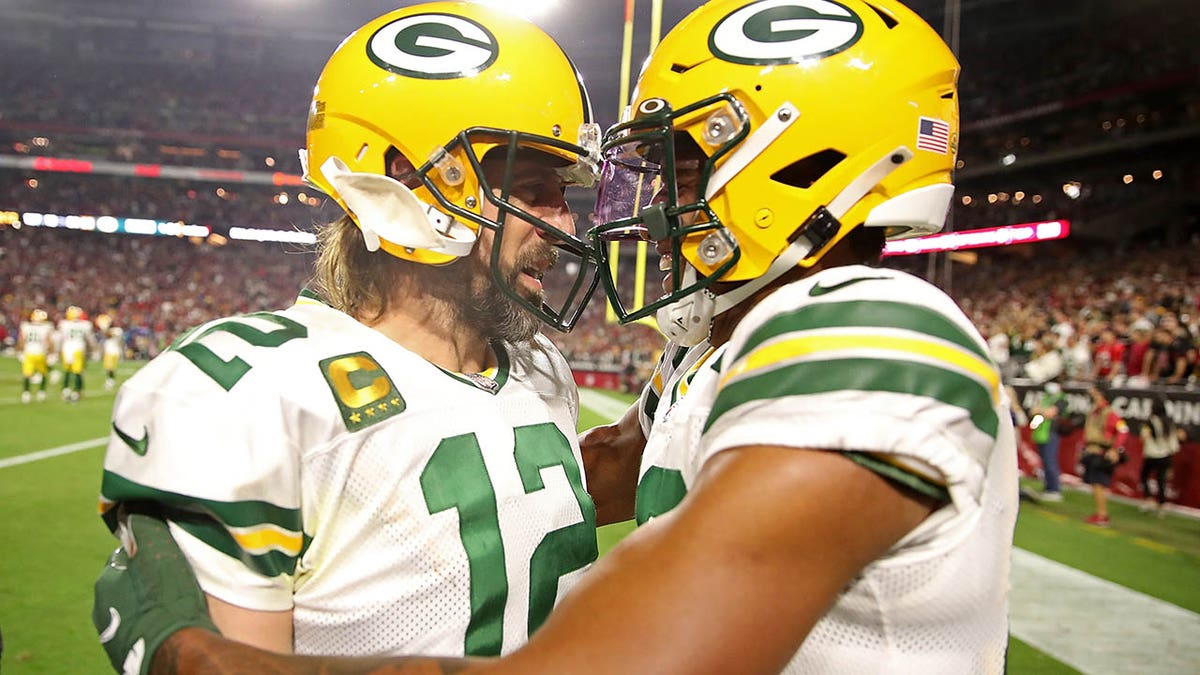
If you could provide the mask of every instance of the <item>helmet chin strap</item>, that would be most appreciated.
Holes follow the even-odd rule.
[[[381,240],[407,248],[428,250],[460,257],[468,255],[475,244],[477,234],[465,225],[422,201],[404,184],[388,176],[377,174],[352,172],[343,161],[335,157],[329,157],[320,168],[323,175],[353,213],[362,232],[368,251],[379,250]]]
[[[763,274],[719,295],[706,288],[659,309],[656,313],[656,320],[660,329],[671,341],[686,347],[695,346],[707,338],[714,317],[736,306],[786,273],[813,251],[825,245],[840,228],[839,220],[846,212],[892,172],[914,156],[912,151],[900,145],[879,159],[846,186],[825,208],[817,210],[806,222],[799,236],[774,260]],[[683,287],[696,283],[697,270],[684,260]]]

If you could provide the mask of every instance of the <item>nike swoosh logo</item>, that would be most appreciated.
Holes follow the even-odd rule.
[[[112,427],[114,431],[123,442],[136,454],[143,457],[147,452],[149,435],[148,430],[144,425],[142,438],[137,439],[125,433],[113,423]]]
[[[110,624],[99,634],[99,640],[102,645],[114,638],[120,626],[121,618],[119,614],[115,608],[109,607],[110,617]]]
[[[870,280],[881,280],[888,279],[888,277],[862,277],[847,280],[839,283],[828,286],[822,286],[819,282],[810,289],[809,294],[812,298],[829,293],[859,282]]]

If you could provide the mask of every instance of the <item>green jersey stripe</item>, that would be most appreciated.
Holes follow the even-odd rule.
[[[917,492],[942,502],[947,502],[951,500],[948,489],[910,472],[864,453],[853,452],[845,454],[848,458],[883,477]]]
[[[293,574],[299,555],[290,555],[280,550],[271,550],[256,554],[243,549],[221,523],[209,517],[199,516],[193,512],[169,508],[164,510],[164,515],[186,531],[212,548],[240,561],[252,570],[269,577],[273,577],[282,574]],[[308,548],[306,540],[304,548]]]
[[[286,508],[262,501],[237,501],[229,502],[204,499],[161,490],[134,482],[106,469],[103,475],[101,490],[102,497],[113,502],[150,501],[170,506],[189,508],[198,508],[211,513],[227,526],[238,528],[249,528],[273,525],[281,529],[299,533],[302,529],[301,513],[299,509]]]
[[[941,313],[917,305],[887,301],[848,301],[811,304],[772,318],[756,329],[742,346],[737,358],[749,353],[763,343],[791,332],[827,328],[888,328],[906,330],[938,338],[964,348],[990,364],[991,358],[976,342],[970,334]]]
[[[983,384],[969,376],[926,363],[878,358],[841,358],[824,360],[792,362],[769,371],[756,373],[728,384],[719,391],[705,426],[705,432],[728,411],[745,403],[787,396],[825,393],[844,390],[869,392],[876,391],[925,396],[968,411],[973,426],[994,439],[998,431],[999,421],[993,407],[991,394]]]
[[[653,420],[657,409],[660,398],[654,391],[652,388],[648,388],[643,405],[642,412],[648,419]]]

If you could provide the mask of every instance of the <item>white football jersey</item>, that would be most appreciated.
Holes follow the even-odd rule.
[[[752,444],[839,451],[886,477],[948,502],[861,573],[811,631],[785,673],[1002,673],[1007,643],[1007,594],[1011,546],[1017,506],[1016,447],[1005,395],[985,342],[952,300],[927,282],[896,270],[851,266],[832,268],[779,289],[746,314],[727,343],[714,351],[705,343],[689,350],[669,345],[641,399],[642,423],[647,439],[636,501],[639,523],[672,509],[683,499],[707,460],[723,450]]]
[[[30,321],[25,321],[20,324],[20,336],[23,341],[23,355],[47,355],[47,346],[50,341],[50,336],[53,331],[53,325],[47,321],[34,322]]]
[[[121,354],[123,341],[123,329],[114,327],[110,329],[107,333],[102,346],[104,355],[118,356]]]
[[[499,365],[491,376],[446,372],[341,312],[303,295],[291,309],[214,321],[190,332],[131,378],[120,390],[113,413],[113,433],[107,452],[100,505],[112,527],[115,501],[151,500],[162,506],[205,591],[232,604],[260,610],[293,610],[296,652],[344,655],[392,654],[487,655],[518,648],[596,557],[595,509],[585,487],[576,433],[578,398],[567,363],[549,340],[539,335],[529,345],[494,344]]]
[[[58,323],[58,330],[61,336],[61,348],[66,355],[85,350],[88,339],[92,334],[91,322],[80,319],[70,320],[64,319]]]

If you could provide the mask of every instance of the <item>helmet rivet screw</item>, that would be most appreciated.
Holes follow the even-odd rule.
[[[475,208],[477,204],[475,197],[471,196],[467,196],[465,200],[465,205],[469,208]]]
[[[766,229],[770,227],[773,222],[773,213],[770,209],[764,208],[758,211],[755,216],[755,225],[762,229]]]
[[[554,137],[560,137],[562,132],[561,126],[557,124],[553,125],[551,130]]]
[[[781,121],[786,122],[790,120],[792,116],[792,111],[788,109],[783,109],[778,111],[777,118]]]
[[[704,238],[699,244],[697,251],[700,259],[705,265],[714,266],[718,264],[728,257],[732,252],[732,248],[729,241],[718,232],[714,231]]]
[[[890,160],[894,163],[898,165],[904,163],[905,159],[902,154],[896,153],[891,156]]]

